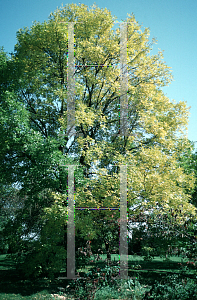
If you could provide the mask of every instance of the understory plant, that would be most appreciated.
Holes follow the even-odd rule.
[[[81,277],[73,281],[73,280],[67,285],[65,290],[68,294],[72,291],[74,292],[72,293],[76,300],[81,300],[86,299],[90,300],[95,299],[95,300],[110,299],[131,299],[139,300],[143,299],[143,296],[147,290],[147,287],[142,286],[138,281],[130,278],[126,280],[127,279],[120,279],[118,275],[119,275],[119,266],[107,266],[107,265],[102,268],[96,267],[92,268],[89,272],[85,274]]]
[[[177,275],[173,275],[166,278],[165,277],[165,281],[161,282],[156,282],[153,286],[146,299],[163,300],[192,300],[190,299],[195,300],[197,299],[197,277],[194,279],[188,278],[184,278],[184,279]]]
[[[141,300],[149,288],[148,286],[142,286],[139,282],[138,280],[134,280],[130,278],[128,279],[122,279],[118,281],[117,282],[116,289],[107,286],[100,289],[96,292],[95,296],[95,300],[112,299],[126,299]]]
[[[107,266],[103,267],[105,268],[100,268],[96,267],[92,268],[88,273],[84,273],[83,276],[73,281],[73,280],[67,285],[66,290],[68,293],[70,290],[74,290],[74,293],[75,299],[81,300],[84,299],[94,299],[95,292],[103,286],[107,286],[110,287],[114,286],[116,281],[116,277],[118,276],[119,268],[116,266],[111,267]]]

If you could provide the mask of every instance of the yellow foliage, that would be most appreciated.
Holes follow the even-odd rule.
[[[43,94],[44,101],[54,107],[58,100],[64,113],[59,112],[58,120],[60,128],[66,132],[67,124],[67,53],[68,35],[67,22],[75,22],[74,29],[75,39],[75,114],[77,135],[75,136],[73,144],[79,160],[90,169],[94,167],[97,178],[89,176],[89,187],[85,186],[77,189],[76,196],[76,202],[78,206],[119,206],[120,197],[119,176],[119,167],[114,172],[114,177],[109,173],[110,165],[127,164],[128,200],[128,207],[137,203],[143,206],[154,206],[157,201],[165,211],[183,205],[183,211],[195,214],[195,208],[189,202],[190,198],[185,189],[191,189],[194,184],[194,174],[186,174],[183,169],[178,167],[177,157],[187,144],[187,130],[189,109],[183,101],[178,103],[169,100],[160,89],[172,81],[171,69],[163,62],[163,52],[159,51],[157,55],[150,55],[149,32],[147,28],[143,31],[133,15],[128,15],[127,20],[128,39],[127,44],[128,95],[128,119],[129,137],[119,136],[120,95],[120,29],[113,31],[113,22],[117,19],[106,9],[100,9],[94,5],[88,11],[88,6],[71,4],[52,13],[49,20],[43,24],[37,23],[30,28],[18,33],[17,53],[24,65],[24,74],[38,100]],[[53,208],[53,213],[59,209],[56,201]],[[43,104],[42,112],[46,112]],[[84,222],[89,223],[84,217]]]

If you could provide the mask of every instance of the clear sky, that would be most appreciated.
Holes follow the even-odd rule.
[[[117,16],[117,21],[125,20],[128,14],[134,13],[136,20],[144,27],[150,27],[150,39],[155,36],[159,42],[153,48],[154,53],[159,49],[164,50],[164,59],[168,66],[172,67],[174,79],[170,86],[163,89],[164,93],[170,98],[178,102],[183,100],[187,102],[187,106],[191,106],[190,113],[188,131],[188,138],[192,141],[197,141],[197,48],[197,1],[193,0],[125,0],[118,1],[110,0],[99,0],[95,1],[85,0],[80,2],[90,6],[95,2],[100,8],[106,8],[110,10],[112,14]],[[18,29],[31,26],[33,21],[38,21],[42,22],[48,19],[49,14],[62,5],[69,3],[80,3],[74,1],[64,2],[57,0],[0,0],[0,47],[4,46],[5,51],[9,53],[13,52],[16,41],[16,33]],[[197,143],[194,145],[197,147]]]

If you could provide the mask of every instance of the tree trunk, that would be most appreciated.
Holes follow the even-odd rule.
[[[106,249],[107,255],[107,260],[111,261],[111,255],[110,250],[110,246],[108,242],[105,242]]]

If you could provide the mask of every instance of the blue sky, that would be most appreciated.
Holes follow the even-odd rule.
[[[178,102],[183,100],[187,102],[187,106],[191,106],[190,113],[188,131],[188,138],[192,141],[197,141],[197,57],[197,36],[196,32],[197,28],[197,1],[193,0],[126,0],[119,1],[109,0],[101,0],[93,1],[85,0],[80,2],[90,6],[95,2],[100,8],[106,8],[110,10],[112,14],[117,16],[117,21],[125,20],[128,14],[134,13],[136,20],[144,27],[150,27],[150,39],[155,36],[159,42],[153,47],[153,53],[156,53],[158,48],[164,51],[164,59],[168,65],[172,68],[174,80],[169,87],[163,88],[164,93],[170,98]],[[74,1],[64,2],[57,0],[0,0],[0,47],[3,46],[8,53],[13,51],[16,40],[16,33],[18,29],[31,26],[33,21],[38,21],[42,22],[48,19],[49,14],[62,5],[69,3],[80,3]]]

